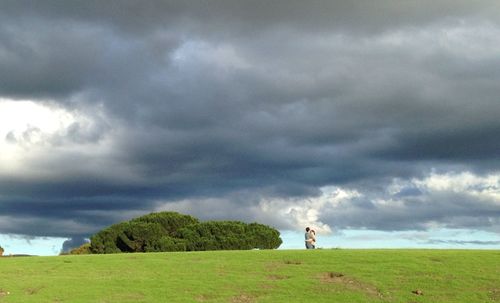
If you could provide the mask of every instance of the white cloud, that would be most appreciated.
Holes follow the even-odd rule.
[[[451,192],[464,195],[471,195],[477,199],[491,201],[500,205],[500,173],[493,173],[483,176],[477,175],[470,172],[449,173],[439,174],[434,172],[425,178],[418,180],[414,180],[411,182],[431,195],[440,192]]]
[[[37,153],[42,147],[50,136],[69,126],[75,119],[71,114],[61,109],[53,108],[29,101],[17,101],[6,99],[0,99],[0,167],[4,170],[13,170],[19,168],[30,154]]]
[[[344,189],[337,187],[330,186],[321,188],[321,195],[304,199],[302,198],[265,198],[260,201],[259,205],[262,211],[266,213],[273,214],[283,217],[292,226],[297,230],[301,230],[308,226],[314,229],[319,233],[323,233],[327,234],[332,233],[332,229],[330,225],[320,220],[321,213],[325,207],[339,207],[343,203],[347,203],[352,199],[361,196],[360,192],[353,190]]]
[[[19,101],[8,99],[0,99],[0,175],[19,176],[31,178],[36,177],[46,177],[56,173],[51,164],[55,162],[63,163],[65,159],[79,157],[96,159],[104,157],[113,151],[113,139],[106,137],[105,132],[110,131],[104,114],[99,106],[92,107],[92,112],[88,113],[74,109],[70,110],[53,104],[47,101],[43,103],[26,100]],[[87,170],[91,171],[99,168],[100,164],[96,167],[86,164]],[[44,167],[49,163],[51,167]]]
[[[444,228],[460,228],[461,224],[494,230],[499,228],[500,221],[494,211],[500,204],[500,173],[483,176],[477,175],[470,172],[448,173],[441,173],[432,172],[423,178],[406,180],[394,179],[388,184],[383,191],[373,191],[360,189],[356,190],[340,187],[322,187],[320,196],[305,198],[270,198],[261,200],[259,205],[262,212],[276,215],[287,221],[294,229],[299,230],[306,226],[313,226],[321,232],[330,233],[334,225],[340,228],[378,228],[382,229],[391,228],[402,230]],[[493,212],[488,215],[488,208]],[[471,215],[470,212],[479,212]],[[480,226],[480,220],[484,226]]]

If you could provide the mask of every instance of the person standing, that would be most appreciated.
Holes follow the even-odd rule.
[[[306,249],[314,249],[313,240],[313,236],[310,231],[312,230],[308,227],[306,227],[305,240],[305,245]],[[315,236],[314,238],[314,244],[315,242]]]

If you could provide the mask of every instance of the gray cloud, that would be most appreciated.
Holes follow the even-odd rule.
[[[449,18],[456,18],[466,16],[489,18],[495,20],[496,14],[500,8],[496,1],[479,1],[472,3],[464,0],[458,1],[420,2],[380,1],[376,3],[369,1],[359,1],[355,3],[349,3],[342,1],[310,1],[306,3],[301,1],[254,1],[250,3],[222,0],[209,3],[195,1],[150,1],[138,4],[134,1],[113,1],[105,3],[98,1],[77,1],[69,3],[61,3],[57,1],[45,1],[41,3],[34,1],[7,1],[2,4],[2,10],[6,16],[16,13],[32,17],[67,19],[97,23],[101,25],[112,25],[128,31],[141,33],[159,27],[180,24],[190,29],[205,30],[205,35],[222,29],[224,33],[234,29],[248,32],[281,26],[291,27],[295,30],[303,28],[310,30],[328,30],[339,28],[347,30],[362,29],[367,31],[380,30],[407,25],[416,26]]]
[[[320,196],[322,186],[341,186],[359,191],[364,196],[342,205],[323,209],[320,219],[331,226],[391,230],[426,228],[431,221],[449,227],[498,228],[499,207],[464,194],[428,195],[413,187],[393,197],[402,200],[403,204],[374,205],[374,201],[393,179],[424,178],[432,169],[473,171],[480,175],[500,171],[498,134],[500,130],[498,35],[497,13],[500,7],[495,1],[445,1],[433,2],[367,1],[352,3],[329,1],[254,1],[250,2],[216,1],[208,5],[197,1],[99,2],[5,1],[0,7],[0,98],[26,99],[85,115],[92,123],[76,121],[55,135],[41,138],[45,144],[24,160],[25,170],[0,172],[0,211],[9,221],[24,220],[38,224],[2,225],[1,232],[37,235],[83,237],[105,225],[149,211],[160,204],[205,218],[234,218],[263,221],[285,228],[294,228],[286,217],[274,218],[259,208],[259,202],[266,198],[303,199]],[[7,132],[3,140],[14,145],[31,140],[38,133],[35,126],[20,132]]]
[[[366,229],[393,231],[398,230],[425,230],[435,225],[450,228],[465,228],[489,230],[497,231],[500,217],[500,207],[492,201],[477,201],[477,199],[466,194],[441,193],[428,195],[418,198],[406,198],[398,200],[391,200],[386,204],[379,204],[375,202],[380,196],[368,196],[354,200],[344,204],[325,209],[320,217],[323,222],[330,222],[334,226],[340,229],[346,228],[357,229]]]
[[[475,240],[471,241],[455,240],[448,240],[432,239],[427,241],[424,243],[431,244],[448,244],[457,245],[455,244],[462,245],[470,245],[468,244],[477,245],[499,245],[500,241],[483,241]]]
[[[88,239],[81,237],[75,237],[77,238],[72,238],[65,241],[63,243],[61,250],[61,252],[69,252],[71,249],[79,247],[84,244],[87,243],[88,243]]]

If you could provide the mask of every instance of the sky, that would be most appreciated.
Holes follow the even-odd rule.
[[[237,220],[269,224],[282,232],[284,248],[302,248],[304,227],[316,228],[319,247],[386,248],[500,248],[500,31],[500,4],[496,1],[388,1],[232,1],[16,1],[0,2],[0,244],[7,252],[49,255],[80,245],[94,233],[112,224],[155,211],[176,211],[207,220]]]

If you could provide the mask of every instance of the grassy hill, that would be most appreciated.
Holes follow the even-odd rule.
[[[0,302],[218,302],[242,303],[259,302],[443,302],[500,302],[500,251],[441,250],[270,250],[266,251],[236,251],[95,255],[20,258],[0,258]],[[423,294],[412,293],[418,290]]]

